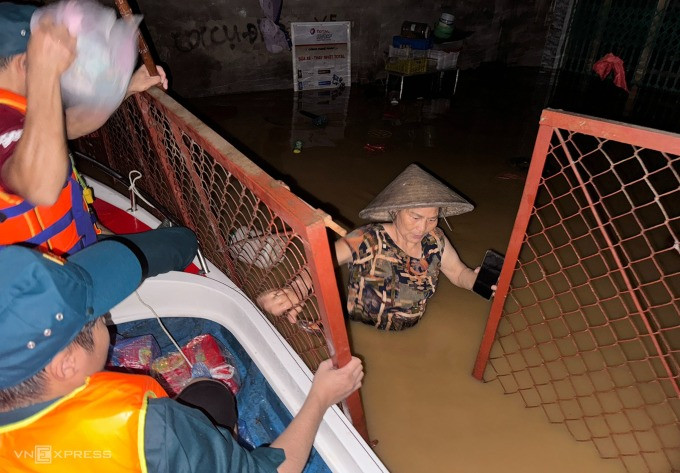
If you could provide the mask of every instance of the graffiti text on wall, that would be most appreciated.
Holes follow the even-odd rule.
[[[325,21],[333,22],[337,20],[337,14],[333,13],[329,14],[331,15],[324,15],[324,17],[320,19],[315,16],[314,19],[315,22],[327,22]]]
[[[264,41],[262,33],[259,27],[260,19],[256,24],[248,23],[244,30],[240,30],[238,25],[235,24],[231,25],[225,24],[209,27],[205,25],[190,29],[171,33],[175,49],[181,52],[189,52],[201,47],[206,49],[215,46],[226,44],[233,50],[240,44],[248,45],[252,45],[257,41]]]

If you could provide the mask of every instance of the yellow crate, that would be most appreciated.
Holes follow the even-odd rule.
[[[412,74],[423,73],[427,71],[428,62],[428,58],[412,58],[408,59],[400,59],[388,61],[385,66],[385,69],[389,71],[405,74]]]

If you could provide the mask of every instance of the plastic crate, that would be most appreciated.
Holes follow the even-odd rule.
[[[387,62],[385,68],[387,71],[396,72],[404,74],[412,74],[423,73],[427,71],[428,63],[428,58],[399,59],[394,58]]]
[[[447,70],[456,68],[459,54],[458,50],[454,52],[449,52],[438,50],[432,49],[428,51],[428,58],[435,62],[436,62],[436,70]]]
[[[389,58],[411,59],[414,58],[428,58],[428,51],[415,49],[408,47],[399,47],[389,46]]]
[[[392,46],[396,48],[402,48],[407,47],[418,50],[425,50],[429,49],[432,45],[431,39],[418,39],[406,38],[399,36],[393,36]]]

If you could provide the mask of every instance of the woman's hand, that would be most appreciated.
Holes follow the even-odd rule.
[[[286,287],[287,288],[277,289],[266,291],[258,295],[257,302],[261,309],[270,314],[276,316],[286,315],[291,324],[297,323],[297,316],[302,310],[302,305],[300,299],[293,289]]]
[[[495,284],[490,287],[490,288],[492,291],[491,297],[492,299],[495,295],[497,289],[497,285]],[[475,277],[476,278],[481,268],[479,265],[478,267],[476,267],[474,271]],[[474,280],[473,283],[474,285]]]

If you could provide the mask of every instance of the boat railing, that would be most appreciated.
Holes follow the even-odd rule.
[[[203,254],[254,301],[260,293],[290,285],[301,301],[295,309],[298,321],[292,324],[285,315],[277,317],[266,314],[272,324],[313,372],[323,359],[333,358],[338,366],[346,365],[351,356],[326,225],[330,217],[320,210],[313,208],[289,190],[285,184],[272,178],[237,149],[169,96],[157,89],[126,100],[103,128],[75,143],[75,148],[125,177],[134,170],[143,174],[134,185],[168,211],[175,220],[196,231]],[[368,440],[361,399],[358,392],[345,401],[345,410],[358,432]]]

